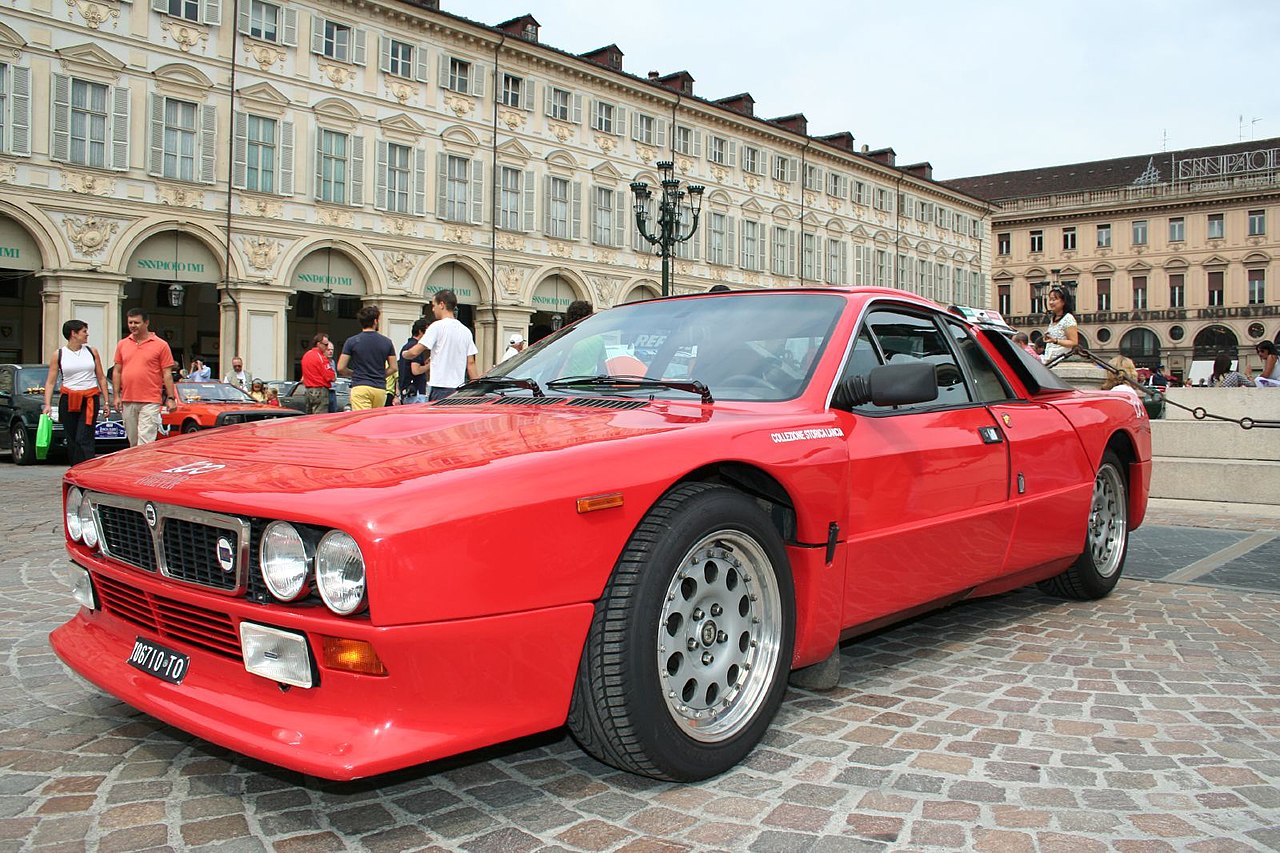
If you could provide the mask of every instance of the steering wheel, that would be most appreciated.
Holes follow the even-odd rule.
[[[948,387],[960,384],[964,381],[963,374],[958,365],[951,363],[936,364],[935,370],[936,380],[939,387]]]

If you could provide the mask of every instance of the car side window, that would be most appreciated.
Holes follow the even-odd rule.
[[[938,391],[937,399],[926,403],[897,406],[895,411],[911,411],[969,404],[973,401],[965,376],[943,331],[926,315],[902,311],[878,310],[869,315],[866,325],[885,356],[885,363],[892,364],[913,360],[934,364]]]
[[[14,393],[14,378],[15,372],[12,370],[0,370],[0,395],[12,396]]]
[[[1012,399],[1014,394],[1007,382],[992,362],[987,353],[966,327],[961,324],[947,321],[946,326],[972,379],[977,399],[982,402],[996,402]]]
[[[871,370],[883,363],[867,328],[864,326],[855,341],[854,346],[850,354],[841,377],[841,383],[858,376],[867,376]],[[855,411],[883,413],[885,410],[868,402],[851,407]]]

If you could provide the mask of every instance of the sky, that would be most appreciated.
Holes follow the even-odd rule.
[[[759,117],[805,114],[811,136],[851,131],[858,146],[894,148],[899,166],[928,160],[939,180],[1280,136],[1280,89],[1276,75],[1276,41],[1280,34],[1280,4],[1270,0],[1077,0],[1067,3],[1038,0],[877,0],[643,0],[440,0],[441,10],[490,25],[531,13],[539,21],[541,42],[576,55],[615,42],[624,53],[623,70],[638,76],[687,70],[695,79],[694,93],[710,100],[749,91]]]

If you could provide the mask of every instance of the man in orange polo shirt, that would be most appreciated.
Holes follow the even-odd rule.
[[[164,404],[171,410],[176,408],[177,400],[171,369],[175,364],[169,345],[165,340],[149,331],[149,319],[146,312],[137,307],[127,311],[127,324],[130,334],[118,343],[114,357],[113,384],[130,446],[136,446],[154,441],[161,424],[161,390],[167,391],[167,399]]]

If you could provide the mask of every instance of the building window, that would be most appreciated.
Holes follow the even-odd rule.
[[[185,181],[195,181],[196,146],[197,138],[196,126],[197,104],[172,98],[164,98],[163,154],[161,174],[166,178]]]
[[[1138,246],[1147,244],[1147,228],[1148,224],[1146,220],[1138,220],[1132,222],[1132,245]]]
[[[472,64],[468,61],[450,57],[446,86],[449,90],[459,93],[470,94]]]
[[[1097,310],[1103,312],[1111,310],[1111,280],[1108,278],[1101,278],[1096,281]]]
[[[820,192],[823,188],[823,180],[824,176],[822,167],[812,164],[805,164],[804,169],[804,189],[814,192]]]
[[[732,219],[723,213],[713,212],[707,215],[707,249],[706,260],[710,263],[722,265],[727,265],[733,262],[733,246]]]
[[[1185,276],[1182,274],[1171,274],[1169,277],[1169,287],[1170,293],[1169,308],[1185,308]]]
[[[509,167],[500,167],[498,179],[500,188],[498,228],[513,231],[521,230],[522,222],[521,202],[522,198],[522,180],[523,174],[521,170]]]
[[[547,222],[547,235],[555,238],[568,239],[570,235],[570,218],[571,188],[569,179],[552,177],[548,179]]]
[[[772,272],[777,275],[794,275],[796,263],[795,254],[795,237],[794,232],[782,226],[774,226],[772,244]]]
[[[1133,299],[1132,306],[1134,310],[1147,310],[1148,306],[1147,291],[1147,276],[1137,276],[1132,279],[1132,293]]]
[[[340,62],[351,62],[352,28],[342,24],[326,20],[324,23],[322,55]]]
[[[318,171],[319,185],[317,196],[318,201],[345,205],[347,199],[348,134],[321,129],[319,143],[320,167]]]
[[[836,172],[828,172],[827,178],[826,189],[827,195],[839,199],[847,198],[848,194],[848,177]]]
[[[763,269],[764,250],[763,241],[763,227],[760,222],[752,220],[743,220],[741,235],[741,265],[745,270],[759,271]]]
[[[173,17],[181,18],[195,22],[200,22],[200,0],[158,0],[152,7]]]
[[[445,207],[442,217],[450,221],[469,222],[468,206],[470,199],[468,174],[470,162],[467,158],[448,154],[447,161]]]
[[[1064,251],[1074,251],[1077,247],[1077,235],[1075,227],[1064,227],[1062,234],[1062,247]]]
[[[572,106],[573,102],[573,94],[566,90],[554,87],[548,87],[546,91],[546,114],[553,119],[569,122],[577,122],[581,117],[573,118]]]
[[[250,115],[247,119],[246,160],[245,189],[267,193],[275,192],[276,146],[277,122],[273,119]]]
[[[1034,230],[1029,233],[1030,243],[1030,247],[1029,251],[1032,253],[1043,253],[1043,231],[1039,230]]]
[[[1185,225],[1184,218],[1181,217],[1169,218],[1169,242],[1181,242],[1185,241]]]
[[[1009,285],[998,285],[998,310],[1003,315],[1009,315],[1012,313],[1011,306],[1011,291]]]
[[[873,207],[877,210],[888,212],[893,212],[894,195],[890,190],[880,187],[874,188]]]
[[[592,214],[592,226],[593,242],[600,245],[613,246],[621,246],[624,225],[623,218],[626,208],[621,204],[617,192],[610,188],[597,187],[594,191]]]
[[[410,147],[388,142],[385,147],[382,181],[385,193],[385,205],[383,209],[393,212],[405,214],[410,211],[410,192],[412,169],[411,161],[412,153]]]
[[[1265,210],[1250,210],[1248,213],[1248,236],[1264,236],[1266,232],[1265,217]]]
[[[742,148],[742,166],[745,172],[756,175],[764,176],[765,172],[766,158],[761,149],[753,146],[744,145]]]
[[[408,43],[394,39],[387,39],[386,71],[394,76],[409,79],[414,78],[414,47]]]
[[[736,142],[727,138],[711,135],[708,139],[707,157],[709,161],[727,167],[735,166],[736,154]]]
[[[1030,295],[1030,313],[1035,314],[1039,314],[1044,313],[1044,308],[1045,304],[1044,297],[1040,295],[1039,289],[1035,284],[1031,284],[1029,289]]]
[[[593,107],[592,129],[611,134],[619,133],[615,128],[622,123],[614,120],[618,111],[612,103],[596,100]]]
[[[997,234],[997,251],[999,255],[1006,256],[1010,254],[1011,250],[1011,234],[1007,232]]]
[[[1096,226],[1096,244],[1097,248],[1108,248],[1112,245],[1111,224],[1100,224]]]
[[[1248,304],[1253,305],[1261,305],[1265,303],[1265,269],[1250,269],[1247,274],[1248,286]]]
[[[875,255],[874,284],[877,286],[888,287],[892,285],[890,254],[884,250],[876,250]]]
[[[772,176],[775,181],[789,183],[795,181],[798,175],[798,164],[795,159],[784,155],[774,155]]]
[[[1210,271],[1207,274],[1208,299],[1206,304],[1210,307],[1222,307],[1224,304],[1224,279],[1225,275],[1223,271]]]
[[[502,103],[507,106],[518,109],[526,108],[524,96],[524,81],[521,77],[509,74],[504,74],[502,80]]]
[[[1209,214],[1207,218],[1207,239],[1223,239],[1225,234],[1224,218],[1224,214]]]
[[[248,11],[250,21],[249,25],[248,34],[255,38],[274,43],[279,41],[279,31],[280,8],[272,3],[264,2],[264,0],[250,0]]]
[[[866,206],[868,203],[868,183],[861,181],[855,181],[853,185],[853,200],[857,205]]]
[[[813,234],[801,234],[801,278],[806,281],[819,281],[821,277],[820,237]]]
[[[70,80],[70,137],[69,162],[99,168],[106,168],[107,134],[107,89],[105,85],[78,80]]]
[[[659,144],[656,140],[656,131],[657,121],[653,116],[633,111],[632,116],[632,139],[640,144],[649,145]]]
[[[828,237],[826,241],[826,283],[839,285],[848,283],[848,268],[847,245],[843,240]]]

